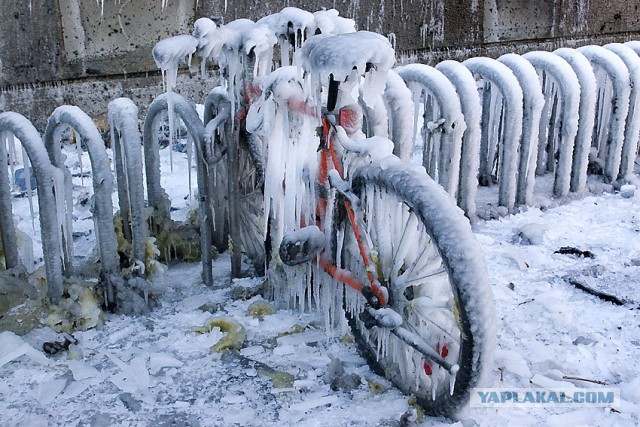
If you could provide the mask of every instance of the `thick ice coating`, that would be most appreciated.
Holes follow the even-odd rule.
[[[155,45],[152,51],[152,54],[158,68],[165,70],[175,67],[186,57],[190,58],[191,56],[196,50],[199,44],[198,39],[190,35],[179,35],[166,39],[162,40]]]
[[[355,21],[351,19],[340,17],[338,11],[334,9],[327,10],[323,10],[314,12],[314,23],[307,27],[307,36],[309,37],[313,35],[320,34],[336,35],[339,34],[351,33],[356,32]]]
[[[358,76],[365,75],[365,81],[363,85],[363,99],[367,105],[375,101],[375,97],[383,92],[388,70],[392,67],[395,61],[395,53],[387,38],[375,33],[364,31],[332,36],[321,35],[310,38],[303,47],[298,58],[299,64],[312,76],[312,80],[324,86],[328,85],[331,75],[335,81],[345,82],[355,69]]]
[[[263,24],[268,26],[277,35],[281,35],[285,36],[290,34],[296,36],[299,32],[304,35],[305,29],[314,23],[314,15],[307,11],[293,7],[286,7],[279,12],[265,17],[259,20],[257,24]]]

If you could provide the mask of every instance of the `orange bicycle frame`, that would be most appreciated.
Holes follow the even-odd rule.
[[[322,256],[318,261],[319,266],[332,277],[363,294],[369,303],[376,308],[387,303],[386,297],[374,272],[373,263],[370,256],[370,249],[363,236],[363,232],[358,221],[355,210],[350,200],[345,199],[344,204],[365,269],[367,273],[368,283],[362,283],[349,271],[338,267]],[[321,155],[318,176],[319,183],[325,188],[329,188],[329,170],[334,169],[338,172],[340,178],[344,179],[343,165],[339,154],[336,150],[335,142],[332,130],[332,126],[327,117],[323,114],[322,123]],[[316,212],[318,220],[318,225],[322,230],[322,223],[326,215],[327,199],[321,196],[317,201]],[[342,125],[353,119],[354,110],[341,110],[338,117],[338,124]]]

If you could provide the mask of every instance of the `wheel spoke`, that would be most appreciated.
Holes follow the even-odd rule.
[[[392,265],[392,271],[395,272],[401,271],[400,270],[405,261],[404,259],[409,249],[409,245],[406,243],[409,239],[410,229],[411,228],[412,232],[414,228],[417,228],[417,224],[418,220],[414,212],[409,211],[409,215],[402,228],[402,235],[397,245],[397,248],[394,255]],[[413,226],[410,228],[410,224]]]
[[[423,282],[430,278],[432,278],[440,275],[447,272],[445,270],[442,266],[437,270],[432,272],[421,276],[419,277],[412,278],[405,281],[400,281],[401,284],[405,287],[410,286],[415,283],[418,282]]]

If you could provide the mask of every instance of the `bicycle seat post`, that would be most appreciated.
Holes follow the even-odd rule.
[[[340,83],[339,81],[334,80],[333,74],[330,74],[329,79],[329,83],[327,103],[327,109],[328,113],[333,113],[336,107],[337,102]]]

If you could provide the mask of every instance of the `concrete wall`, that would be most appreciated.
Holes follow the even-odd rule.
[[[96,0],[0,0],[1,19],[0,34],[0,110],[18,111],[30,118],[42,129],[44,121],[55,107],[64,103],[76,104],[93,116],[104,113],[110,100],[120,96],[132,97],[143,113],[148,102],[161,91],[161,79],[151,55],[151,49],[157,41],[172,35],[190,33],[194,20],[203,16],[222,16],[226,22],[243,17],[257,19],[293,5],[312,11],[323,7],[338,9],[342,15],[357,20],[358,28],[379,32],[395,40],[400,62],[420,61],[433,64],[443,59],[485,55],[494,57],[504,53],[636,39],[640,39],[640,0],[331,0],[274,0],[267,2],[255,0],[168,0],[164,10],[161,0],[104,0],[104,10]],[[211,81],[202,81],[185,73],[179,90],[190,99],[199,100],[216,84]]]

